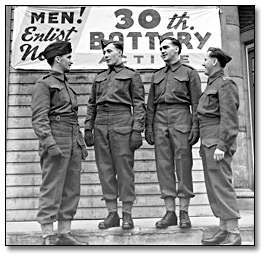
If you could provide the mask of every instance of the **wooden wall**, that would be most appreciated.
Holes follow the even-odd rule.
[[[7,81],[7,118],[6,141],[6,221],[22,221],[35,220],[37,212],[39,191],[39,186],[41,182],[41,171],[39,163],[38,148],[38,141],[32,128],[31,119],[31,97],[32,89],[37,79],[38,79],[47,73],[45,71],[23,70],[16,70],[9,66],[9,71]],[[160,195],[156,172],[153,146],[148,145],[144,139],[143,146],[135,153],[135,172],[136,190],[137,198],[134,205],[133,215],[135,218],[158,217],[163,216],[165,209]],[[101,201],[101,188],[96,167],[93,149],[90,147],[88,159],[82,164],[81,183],[81,197],[78,211],[75,217],[77,219],[103,219],[107,213],[104,201]],[[190,213],[191,216],[207,216],[212,215],[208,202],[203,178],[202,165],[198,150],[199,141],[193,149],[193,167],[194,189],[196,196],[191,200]],[[69,82],[74,86],[78,93],[79,113],[79,122],[83,131],[83,124],[85,116],[89,90],[97,71],[85,70],[79,71],[72,71],[68,75]],[[146,102],[149,89],[152,71],[146,70],[140,71],[144,83],[146,94]],[[12,40],[12,15],[6,18],[11,20],[10,35],[10,39],[6,38],[7,42],[7,46],[11,46]],[[206,78],[202,72],[200,72],[204,90],[206,83]]]

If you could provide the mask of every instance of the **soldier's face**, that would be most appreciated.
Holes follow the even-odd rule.
[[[59,56],[59,65],[63,71],[63,72],[67,72],[69,71],[72,64],[73,64],[71,60],[72,56],[70,52],[69,54],[64,54],[66,55]]]
[[[207,53],[205,57],[204,61],[202,65],[205,67],[205,72],[204,70],[205,75],[210,76],[211,76],[215,65],[216,59],[217,58],[213,58],[209,56],[211,52],[207,52]]]
[[[162,42],[160,46],[161,56],[163,60],[167,63],[178,60],[178,47],[172,44],[171,40],[167,39]]]
[[[117,49],[113,44],[109,44],[104,48],[103,52],[104,58],[108,66],[114,66],[119,64],[122,63],[122,54],[121,50]]]

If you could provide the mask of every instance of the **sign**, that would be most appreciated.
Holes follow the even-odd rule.
[[[76,6],[66,7],[54,6],[48,7],[31,6],[15,7],[14,16],[14,26],[11,65],[16,69],[49,69],[49,66],[40,53],[52,42],[59,40],[71,41],[72,45],[72,69],[100,69],[108,68],[103,58],[100,39],[122,40],[124,44],[124,59],[127,65],[135,69],[152,69],[164,66],[164,61],[160,58],[159,41],[158,37],[166,35],[176,37],[182,44],[181,61],[201,70],[206,51],[210,46],[221,47],[221,33],[219,15],[219,9],[214,6],[207,7],[201,6],[132,6]]]

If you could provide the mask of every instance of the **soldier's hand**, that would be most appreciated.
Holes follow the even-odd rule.
[[[84,139],[87,146],[90,147],[94,145],[94,138],[93,134],[91,130],[85,130],[85,134]]]
[[[197,131],[191,131],[189,136],[188,140],[191,146],[197,143],[199,139],[199,132]]]
[[[154,136],[153,132],[146,132],[145,134],[145,138],[148,144],[150,145],[154,145]]]
[[[130,145],[131,150],[133,150],[133,151],[137,149],[142,146],[142,139],[141,132],[139,131],[132,131]]]
[[[55,145],[51,145],[48,149],[48,153],[51,158],[55,159],[59,159],[63,157],[64,157],[64,156],[61,150],[58,145],[54,144]]]

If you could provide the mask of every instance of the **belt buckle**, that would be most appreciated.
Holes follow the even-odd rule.
[[[58,114],[56,117],[56,121],[58,121],[59,122],[61,118]]]

